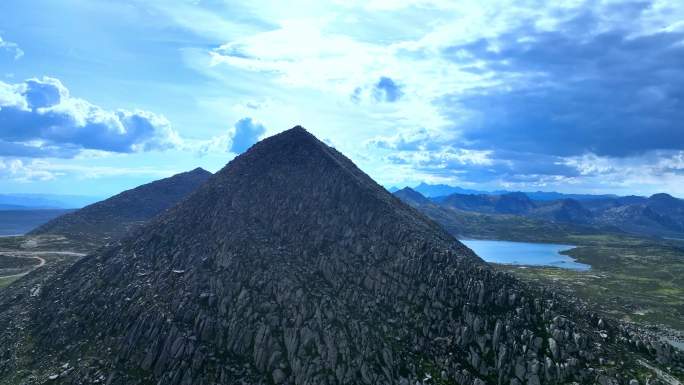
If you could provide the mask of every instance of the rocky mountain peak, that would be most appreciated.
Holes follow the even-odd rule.
[[[459,385],[588,382],[596,380],[596,367],[609,358],[626,333],[574,305],[524,285],[507,274],[494,271],[440,227],[384,190],[348,159],[298,126],[258,143],[231,162],[180,203],[117,244],[84,258],[50,282],[32,299],[32,309],[5,307],[0,317],[0,375],[13,383],[27,382],[21,375],[30,372],[38,384],[55,377],[63,384],[105,382],[109,384],[203,384],[224,383],[271,384],[412,384],[432,378]],[[21,328],[24,337],[15,337],[13,323],[17,313],[30,314],[31,324]],[[669,352],[669,360],[679,359]]]
[[[430,204],[431,202],[430,200],[418,192],[413,189],[409,187],[403,187],[405,188],[395,191],[393,194],[400,199],[405,202],[418,205],[425,204]]]
[[[188,172],[189,173],[197,175],[211,175],[211,173],[201,167],[196,167],[196,168]]]
[[[356,249],[363,253],[365,258],[373,258],[375,254],[366,251],[374,248],[372,242],[397,243],[402,239],[425,243],[430,240],[440,243],[440,248],[457,250],[468,255],[468,250],[433,222],[402,203],[355,166],[352,162],[334,149],[324,144],[301,127],[296,127],[255,144],[249,151],[233,160],[195,193],[144,231],[135,242],[144,244],[158,238],[180,250],[202,248],[204,256],[216,255],[220,248],[222,256],[228,250],[239,255],[245,255],[244,248],[259,253],[268,253],[275,248],[292,252],[304,251],[308,254],[325,253],[331,255],[340,255]],[[177,261],[178,265],[192,262]],[[185,257],[194,253],[182,253]]]

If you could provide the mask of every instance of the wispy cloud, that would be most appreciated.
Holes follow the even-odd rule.
[[[16,43],[8,41],[3,40],[2,36],[0,36],[0,51],[4,50],[5,51],[12,53],[15,60],[17,60],[24,56],[24,52]]]
[[[39,181],[50,181],[61,177],[70,176],[81,180],[107,178],[122,176],[136,177],[143,176],[159,178],[168,176],[185,170],[177,170],[173,168],[147,167],[103,166],[82,165],[51,160],[43,159],[31,159],[5,158],[0,157],[0,179],[16,181],[25,183]]]

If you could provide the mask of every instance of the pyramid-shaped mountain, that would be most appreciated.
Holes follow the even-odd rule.
[[[40,383],[51,380],[64,384],[104,383],[109,384],[511,384],[564,383],[574,381],[617,384],[637,374],[631,346],[639,346],[639,357],[654,363],[657,357],[679,363],[677,353],[599,319],[568,301],[526,287],[507,274],[496,272],[434,223],[384,190],[348,159],[298,126],[258,143],[230,163],[185,200],[119,243],[82,259],[33,295],[29,325],[9,328],[15,307],[0,312],[0,379],[0,383]]]
[[[79,210],[58,217],[44,224],[32,231],[30,235],[52,234],[65,236],[83,242],[98,244],[119,238],[151,218],[176,204],[192,192],[210,177],[211,173],[201,168],[197,168],[191,171],[181,173],[130,189],[102,201],[87,206]]]
[[[414,190],[409,187],[404,188],[391,193],[395,196],[404,202],[408,203],[414,206],[427,205],[431,204],[430,200],[418,192]]]

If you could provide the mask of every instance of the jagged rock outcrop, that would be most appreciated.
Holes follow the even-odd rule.
[[[22,336],[16,337],[8,327],[16,310],[0,307],[0,358],[0,383],[55,381],[64,384],[414,384],[426,383],[477,384],[624,383],[638,377],[636,358],[655,363],[660,356],[672,366],[682,362],[679,353],[636,340],[636,334],[556,296],[521,284],[512,276],[495,271],[436,224],[384,190],[341,154],[319,141],[300,126],[260,142],[227,165],[188,198],[120,242],[83,259],[45,284],[33,300]]]
[[[28,234],[33,235],[51,234],[64,236],[82,242],[91,243],[99,245],[122,237],[134,228],[176,204],[208,179],[212,174],[201,168],[196,169],[136,187],[99,202],[87,206],[79,210],[55,218],[33,230]]]

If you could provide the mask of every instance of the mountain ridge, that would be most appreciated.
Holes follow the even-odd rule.
[[[439,200],[444,197],[454,194],[477,195],[500,195],[514,193],[522,193],[526,195],[531,199],[537,201],[543,201],[565,199],[588,200],[621,198],[614,194],[599,194],[577,193],[562,193],[554,191],[532,191],[498,190],[491,191],[474,189],[469,189],[443,184],[429,184],[425,182],[421,183],[411,188],[419,192],[424,196],[433,199]],[[402,188],[393,186],[388,190],[393,193]]]
[[[0,207],[5,206],[26,209],[72,209],[81,208],[102,199],[94,196],[87,196],[60,194],[19,193],[6,193],[0,195]]]
[[[28,235],[41,235],[48,234],[64,236],[88,243],[98,244],[117,239],[154,216],[174,205],[207,180],[211,173],[199,167],[190,171],[177,174],[173,176],[148,183],[122,192],[102,201],[94,203],[83,208],[53,219],[31,231]]]
[[[436,198],[426,198],[414,190],[410,190],[414,192],[410,198],[397,192],[393,193],[414,206],[422,206],[426,208],[430,206],[424,199],[429,199],[433,205],[445,208],[477,213],[497,215],[514,215],[537,220],[581,226],[590,226],[638,235],[653,236],[684,236],[684,200],[662,193],[646,197],[630,196],[589,200],[564,199],[540,201],[530,199],[525,193],[509,193],[497,195],[476,194],[453,194]]]

